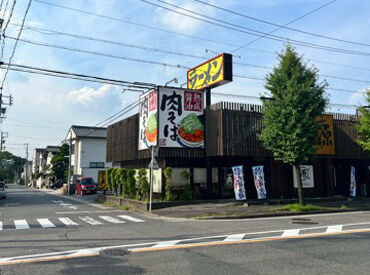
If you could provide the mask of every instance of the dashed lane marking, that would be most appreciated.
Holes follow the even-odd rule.
[[[62,217],[58,218],[62,223],[68,226],[78,226],[78,223],[77,223],[73,221],[70,218],[66,217]]]
[[[300,229],[293,229],[291,230],[285,230],[282,235],[282,237],[298,236],[299,234]]]
[[[100,218],[111,223],[117,224],[121,223],[121,224],[126,222],[123,221],[110,216],[99,216],[99,218]]]
[[[338,232],[342,231],[343,226],[341,225],[336,225],[332,226],[328,226],[328,229],[327,227],[326,233],[331,233]]]
[[[82,217],[83,216],[79,216],[79,220],[80,219],[85,222],[92,225],[102,225],[103,223],[88,216]]]
[[[0,232],[3,228],[2,221],[0,221]]]
[[[233,234],[235,235],[230,235],[226,237],[223,241],[226,242],[235,241],[242,240],[245,236],[245,234]]]
[[[22,220],[14,220],[14,224],[16,229],[28,229],[30,228],[26,220],[24,219],[20,219]]]
[[[118,215],[118,217],[119,217],[126,220],[134,222],[144,222],[146,221],[137,218],[131,217],[133,216],[123,215]]]
[[[103,247],[99,247],[66,251],[55,252],[20,256],[0,258],[0,265],[12,265],[22,263],[32,263],[50,261],[62,260],[74,258],[93,256],[98,256],[103,250],[120,249],[128,249],[128,251],[133,253],[168,250],[187,248],[223,245],[250,243],[292,239],[306,238],[321,237],[333,235],[348,234],[370,232],[370,228],[348,230],[339,232],[327,233],[325,231],[322,233],[315,233],[303,234],[296,236],[275,236],[245,239],[227,242],[221,240],[219,241],[211,241],[192,243],[185,243],[181,244],[181,242],[188,241],[197,241],[213,239],[217,237],[225,239],[229,235],[203,237],[179,240],[173,240],[158,242],[127,244]],[[342,226],[352,226],[368,224],[369,226],[370,223],[363,223],[361,224],[348,224]],[[263,233],[264,232],[252,232],[250,233],[245,233],[245,236]],[[267,232],[283,232],[283,230],[277,230],[275,231],[266,231]],[[323,229],[327,229],[327,226],[324,226]],[[171,245],[166,247],[165,244]],[[302,227],[301,230],[305,230]],[[235,236],[239,234],[234,234]]]
[[[44,228],[52,228],[56,227],[49,219],[43,218],[41,219],[37,219],[38,223]]]

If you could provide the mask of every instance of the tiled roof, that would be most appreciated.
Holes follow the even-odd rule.
[[[107,136],[107,128],[103,127],[96,127],[84,126],[72,125],[72,129],[76,135],[76,138],[81,138],[85,137],[92,138],[106,138]]]

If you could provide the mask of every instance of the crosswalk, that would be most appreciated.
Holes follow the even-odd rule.
[[[28,219],[19,219],[13,220],[8,222],[0,221],[0,231],[7,229],[12,229],[21,230],[35,228],[47,228],[70,227],[74,227],[84,225],[95,226],[107,224],[118,224],[116,225],[134,222],[135,223],[142,223],[146,221],[129,215],[118,215],[116,216],[104,215],[94,217],[90,216],[61,217],[49,218],[42,218]]]

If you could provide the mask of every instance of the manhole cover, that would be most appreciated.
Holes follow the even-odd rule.
[[[128,254],[128,251],[123,249],[105,249],[107,250],[103,250],[99,253],[102,255],[109,256],[123,256]]]

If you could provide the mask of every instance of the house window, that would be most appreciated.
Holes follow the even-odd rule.
[[[105,163],[103,162],[90,162],[90,168],[103,168],[105,167]]]
[[[75,152],[75,144],[72,144],[71,147],[71,154],[73,155]]]

